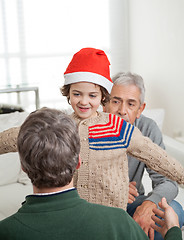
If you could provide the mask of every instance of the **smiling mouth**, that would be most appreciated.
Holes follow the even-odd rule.
[[[78,107],[81,112],[87,112],[89,109],[90,108]]]

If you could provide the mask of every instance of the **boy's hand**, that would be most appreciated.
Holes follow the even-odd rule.
[[[139,196],[136,186],[136,182],[134,181],[132,182],[130,182],[129,185],[129,192],[128,203],[130,203],[130,204],[134,202],[135,201],[135,197]]]

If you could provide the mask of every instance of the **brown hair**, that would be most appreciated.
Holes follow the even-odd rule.
[[[54,109],[46,108],[42,108],[30,114],[22,125],[19,132],[17,142],[18,150],[22,166],[24,170],[28,175],[34,185],[39,188],[60,187],[64,186],[70,183],[72,179],[74,173],[79,160],[80,142],[77,127],[76,125],[70,117],[58,110]]]
[[[102,106],[106,106],[105,105],[110,99],[110,95],[107,90],[103,87],[99,85],[100,86],[101,94],[102,92],[102,97],[101,102]],[[61,92],[63,96],[66,96],[67,98],[68,103],[70,104],[70,95],[69,97],[70,88],[71,84],[67,84],[69,85],[65,85],[61,88],[60,89]]]

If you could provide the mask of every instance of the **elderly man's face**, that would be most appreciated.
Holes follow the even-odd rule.
[[[139,88],[134,85],[124,85],[126,86],[120,85],[113,85],[113,87],[111,93],[111,98],[110,102],[106,104],[105,109],[106,112],[112,113],[119,116],[124,119],[128,122],[132,124],[134,123],[135,119],[140,117],[141,114],[145,107],[145,103],[144,102],[141,106],[140,101],[140,92]]]

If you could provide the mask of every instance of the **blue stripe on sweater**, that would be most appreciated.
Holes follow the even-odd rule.
[[[107,150],[123,148],[127,148],[129,145],[134,128],[132,125],[124,121],[123,125],[120,132],[120,136],[116,137],[115,136],[109,137],[91,138],[89,138],[89,148],[93,150]],[[126,129],[127,124],[128,124],[128,128]]]

